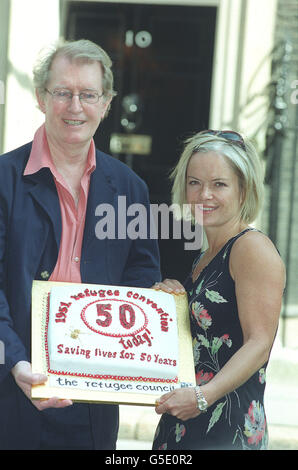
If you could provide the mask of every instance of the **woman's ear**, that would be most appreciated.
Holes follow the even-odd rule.
[[[245,201],[246,197],[246,193],[244,189],[245,188],[240,187],[240,207],[242,207]]]

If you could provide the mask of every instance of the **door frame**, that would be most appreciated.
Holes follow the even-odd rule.
[[[278,0],[221,0],[117,0],[73,0],[77,1],[90,1],[100,3],[129,3],[138,4],[196,6],[217,7],[217,12],[211,93],[209,127],[217,129],[230,128],[243,132],[249,137],[253,134],[257,125],[255,117],[248,118],[242,114],[242,110],[249,98],[247,91],[249,87],[251,94],[255,92],[254,86],[250,86],[252,77],[260,67],[255,87],[257,92],[264,87],[270,81],[271,69],[271,61],[267,60],[265,66],[260,66],[271,51],[274,41],[275,20]],[[62,12],[67,0],[61,0]],[[260,140],[260,147],[264,137],[261,135],[256,138]],[[62,26],[64,19],[62,15]]]

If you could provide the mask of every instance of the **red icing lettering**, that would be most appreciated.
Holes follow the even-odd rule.
[[[154,362],[157,363],[167,365],[174,366],[175,368],[176,364],[176,360],[175,360],[168,358],[162,358],[158,355],[160,354],[154,354]]]
[[[97,319],[96,322],[99,325],[103,327],[107,327],[111,324],[112,320],[112,316],[111,313],[108,312],[109,309],[110,311],[112,307],[111,304],[102,304],[98,303],[97,305],[96,303],[97,311],[97,315],[105,317],[105,319],[103,320]]]
[[[134,360],[135,358],[135,353],[128,352],[124,352],[124,351],[123,349],[120,353],[120,358]]]
[[[101,350],[100,348],[96,348],[95,351],[95,356],[101,356],[109,358],[116,358],[117,354],[117,352],[105,351]]]
[[[60,302],[60,305],[58,309],[58,312],[56,312],[55,317],[55,321],[56,323],[61,322],[65,323],[66,319],[66,315],[71,304],[71,302],[69,303]]]
[[[121,325],[126,329],[129,329],[133,327],[135,323],[135,312],[133,308],[130,304],[124,304],[120,305],[119,313],[120,321]],[[127,311],[129,314],[129,320],[127,320],[126,313]]]
[[[148,342],[148,346],[152,346],[152,344],[151,340],[149,336],[150,332],[147,328],[144,333],[135,335],[132,335],[132,339],[131,340],[127,340],[123,338],[120,339],[119,342],[125,348],[123,349],[128,349],[133,347],[134,346],[139,346],[144,343]]]
[[[58,346],[57,344],[57,352],[60,354],[69,355],[82,355],[86,357],[87,360],[88,358],[89,360],[91,351],[89,350],[84,349],[79,346],[73,347],[64,346],[63,344],[59,344]]]

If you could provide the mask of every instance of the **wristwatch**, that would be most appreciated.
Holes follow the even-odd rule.
[[[208,403],[203,394],[199,386],[196,386],[195,388],[195,392],[197,400],[197,408],[202,412],[207,412],[208,404]]]

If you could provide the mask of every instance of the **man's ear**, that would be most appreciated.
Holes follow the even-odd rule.
[[[41,95],[37,89],[36,88],[35,92],[37,100],[39,107],[40,110],[44,113],[45,113],[45,105],[44,96]]]
[[[110,105],[113,97],[111,96],[112,97],[107,97],[105,100],[103,109],[101,115],[101,120],[103,120],[107,115],[110,108]]]

